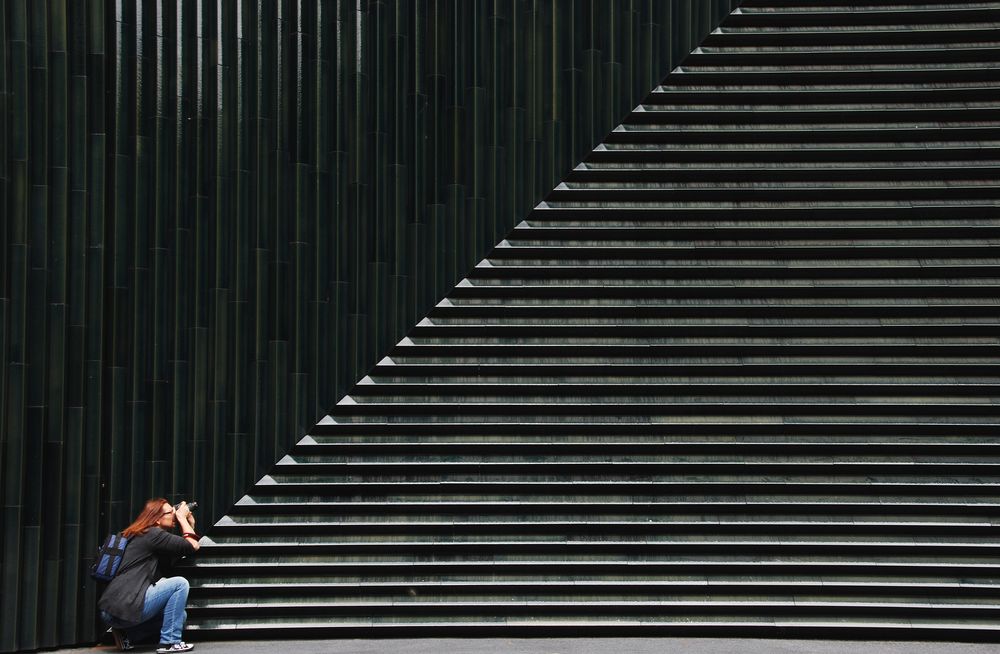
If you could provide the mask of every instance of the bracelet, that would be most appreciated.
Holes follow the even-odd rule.
[[[199,538],[196,533],[193,532],[183,533],[183,537],[188,538],[195,538],[197,541]]]

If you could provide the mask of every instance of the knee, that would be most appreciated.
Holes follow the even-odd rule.
[[[166,580],[170,587],[173,593],[182,593],[185,595],[189,593],[190,585],[186,578],[178,576],[176,577],[172,577]]]

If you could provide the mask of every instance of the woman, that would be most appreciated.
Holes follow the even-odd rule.
[[[155,498],[147,501],[143,510],[121,534],[130,539],[119,571],[109,584],[98,603],[102,618],[110,625],[120,649],[132,649],[131,643],[160,630],[160,654],[183,652],[193,649],[193,645],[182,642],[181,637],[186,618],[185,607],[190,586],[185,578],[178,576],[166,578],[161,576],[161,558],[171,559],[193,553],[200,548],[199,539],[194,529],[194,518],[185,501],[175,508],[163,498]],[[175,525],[180,527],[181,537],[169,532]]]

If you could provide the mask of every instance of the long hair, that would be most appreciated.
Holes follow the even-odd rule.
[[[163,504],[168,504],[167,500],[163,498],[153,498],[147,500],[143,509],[131,524],[122,531],[122,535],[128,538],[146,533],[151,528],[163,517]]]

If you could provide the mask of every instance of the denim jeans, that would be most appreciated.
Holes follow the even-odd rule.
[[[181,636],[186,620],[185,606],[189,592],[189,584],[185,577],[162,578],[148,588],[145,597],[143,610],[139,623],[123,623],[101,610],[102,617],[110,626],[124,629],[127,637],[134,643],[139,642],[155,632],[159,628],[160,635],[159,642],[163,644],[173,644],[181,641]]]

